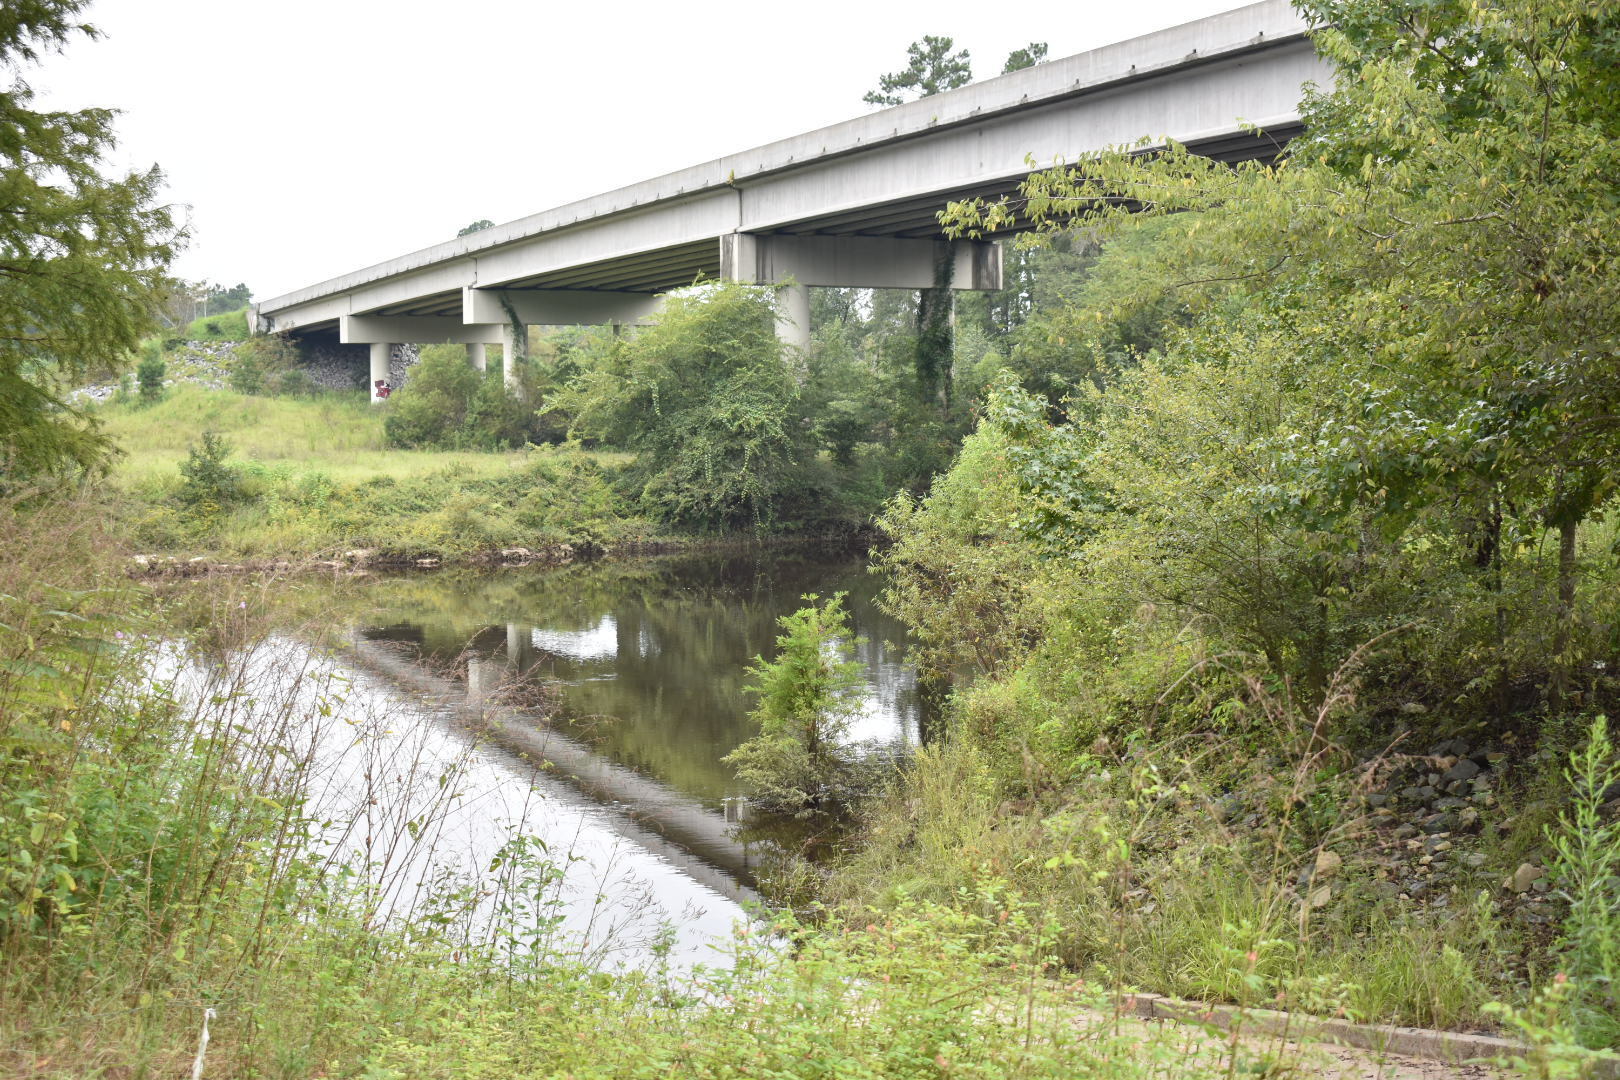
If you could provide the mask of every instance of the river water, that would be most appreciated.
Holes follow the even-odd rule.
[[[643,963],[658,940],[675,963],[716,962],[712,951],[759,901],[756,874],[774,849],[721,757],[754,734],[746,668],[755,655],[773,655],[778,618],[801,605],[805,594],[845,593],[863,677],[861,715],[851,734],[871,754],[902,750],[926,736],[928,717],[904,655],[903,628],[873,605],[879,584],[858,555],[790,548],[602,562],[559,568],[529,568],[387,577],[332,592],[339,649],[313,662],[290,635],[275,642],[270,666],[297,669],[308,685],[344,688],[322,746],[321,813],[346,825],[340,845],[371,862],[395,917],[414,918],[434,889],[449,881],[529,872],[520,889],[583,959],[606,966]]]

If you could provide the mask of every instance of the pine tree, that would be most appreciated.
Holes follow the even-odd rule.
[[[144,335],[155,328],[168,264],[181,240],[168,209],[156,203],[163,177],[156,167],[109,180],[99,169],[114,145],[113,110],[94,108],[74,112],[37,110],[19,70],[80,34],[96,37],[95,28],[76,21],[88,0],[21,0],[0,6],[0,65],[14,77],[0,94],[0,238],[0,491],[46,478],[78,474],[104,466],[114,448],[87,414],[64,399],[76,381],[125,362]]]

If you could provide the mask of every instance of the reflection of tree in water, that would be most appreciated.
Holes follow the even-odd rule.
[[[901,627],[871,606],[878,584],[857,554],[777,549],[765,552],[687,556],[580,565],[560,569],[448,573],[380,581],[369,592],[376,618],[396,634],[411,626],[425,657],[446,658],[471,647],[476,654],[567,684],[565,712],[573,729],[614,759],[716,806],[737,788],[719,758],[753,734],[747,715],[753,701],[744,690],[746,665],[756,654],[772,655],[779,616],[798,607],[803,593],[848,591],[854,632],[869,640],[860,657],[874,674],[876,697],[914,726],[923,712],[905,671],[883,643],[902,639]],[[594,650],[611,620],[612,649]],[[569,642],[593,644],[570,651]]]

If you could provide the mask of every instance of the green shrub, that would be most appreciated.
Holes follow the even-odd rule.
[[[481,381],[481,375],[467,363],[464,349],[458,346],[430,346],[423,349],[406,382],[390,398],[383,426],[389,445],[407,448],[441,448],[455,443],[465,432],[468,409]]]
[[[423,449],[493,449],[522,447],[531,437],[538,437],[539,425],[532,402],[539,398],[536,366],[525,360],[517,366],[518,386],[507,388],[500,366],[481,373],[468,364],[463,345],[435,345],[424,348],[403,386],[391,396],[384,426],[389,445]]]
[[[311,385],[308,375],[297,366],[297,347],[283,335],[264,335],[251,338],[238,345],[234,351],[229,382],[234,390],[249,395],[297,393]]]
[[[629,480],[642,507],[668,521],[697,528],[768,527],[801,482],[807,450],[799,385],[773,329],[774,310],[768,293],[740,286],[722,286],[698,296],[670,296],[656,324],[618,339],[596,366],[580,375],[546,404],[575,417],[575,433],[634,451],[639,455]]]
[[[240,497],[241,491],[237,472],[226,462],[231,450],[229,443],[215,432],[205,430],[199,442],[190,448],[187,460],[178,466],[183,479],[177,496],[182,505],[198,517],[205,518],[214,517]]]
[[[846,742],[850,725],[861,707],[854,693],[860,682],[860,664],[852,659],[854,646],[840,593],[823,603],[811,593],[805,606],[778,619],[783,632],[776,640],[778,655],[768,662],[757,656],[749,670],[757,683],[748,688],[761,696],[750,718],[759,725],[760,734],[739,746],[722,760],[735,768],[738,779],[751,789],[753,802],[767,810],[802,815],[821,809],[843,796],[854,759]]]
[[[1584,745],[1572,754],[1564,775],[1571,798],[1571,807],[1546,834],[1554,854],[1550,867],[1552,880],[1569,905],[1559,944],[1567,975],[1574,982],[1570,1003],[1576,1032],[1582,1044],[1591,1048],[1620,1047],[1620,819],[1604,814],[1604,800],[1620,798],[1620,763],[1604,716],[1593,719]]]
[[[164,392],[164,382],[167,366],[160,352],[154,349],[149,351],[144,350],[137,368],[137,377],[141,402],[146,405],[154,404],[162,399]]]

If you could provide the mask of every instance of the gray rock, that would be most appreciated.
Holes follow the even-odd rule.
[[[1483,853],[1477,852],[1461,852],[1457,857],[1459,862],[1472,869],[1477,869],[1482,868],[1486,861],[1486,857]]]
[[[1457,822],[1456,815],[1448,812],[1442,812],[1427,817],[1420,823],[1420,827],[1424,833],[1433,834],[1451,832],[1456,826]]]
[[[1445,772],[1444,779],[1448,781],[1465,781],[1470,780],[1479,775],[1482,770],[1479,764],[1468,758],[1463,758]]]
[[[1218,822],[1225,823],[1231,820],[1244,810],[1244,801],[1238,794],[1226,794],[1215,800],[1211,805],[1212,814]]]

